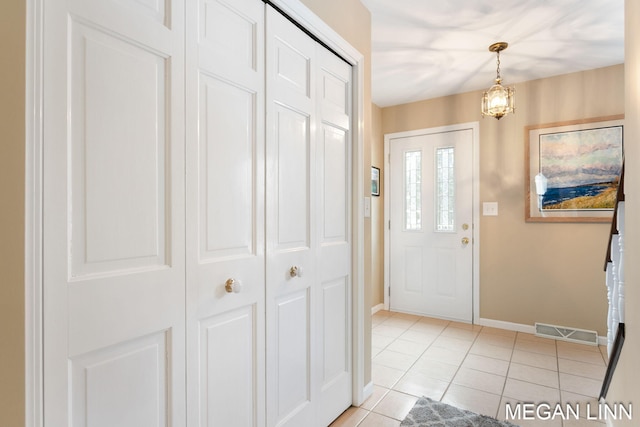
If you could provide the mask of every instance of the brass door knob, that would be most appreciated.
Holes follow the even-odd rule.
[[[466,245],[469,244],[470,241],[468,237],[463,237],[461,240],[462,244]]]
[[[241,282],[235,279],[231,278],[229,278],[225,283],[225,288],[226,292],[231,293],[238,293],[242,290],[242,286]]]
[[[289,274],[291,278],[299,276],[299,268],[296,266],[292,266],[289,271]]]

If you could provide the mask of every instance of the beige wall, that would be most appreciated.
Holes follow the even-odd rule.
[[[606,335],[607,300],[603,267],[609,224],[524,223],[524,127],[531,125],[620,114],[624,112],[624,67],[619,65],[610,67],[516,84],[516,113],[498,120],[480,117],[480,91],[386,108],[382,109],[383,133],[389,133],[475,121],[480,124],[480,202],[496,201],[499,205],[499,217],[479,217],[480,238],[480,317],[528,325],[538,322],[594,330]],[[508,84],[508,57],[503,59],[505,80]]]
[[[370,284],[371,292],[371,306],[373,307],[384,302],[383,287],[384,289],[384,203],[385,193],[382,187],[379,197],[372,197],[371,236],[371,244],[372,248],[371,261],[371,280]],[[372,141],[374,141],[371,146],[371,165],[378,167],[383,171],[384,167],[384,146],[380,142],[384,137],[382,130],[382,109],[372,103]],[[381,187],[383,186],[384,177],[381,172]]]
[[[640,265],[637,261],[640,257],[640,225],[636,220],[640,211],[640,146],[638,142],[640,137],[640,82],[638,77],[640,73],[640,3],[635,0],[626,0],[625,5],[625,92],[626,96],[625,111],[626,120],[624,133],[625,143],[625,208],[627,220],[625,224],[625,250],[624,254],[626,293],[625,315],[626,337],[619,362],[606,400],[610,403],[617,402],[634,404],[634,420],[626,420],[614,422],[610,425],[621,426],[637,426],[639,417],[638,408],[640,404],[640,369],[638,369],[638,357],[640,353],[640,290],[637,285],[640,281]]]
[[[0,323],[2,330],[0,345],[0,426],[19,426],[24,424],[24,272],[24,159],[25,65],[25,0],[1,0],[0,5],[0,50],[3,56],[0,73],[0,223]]]

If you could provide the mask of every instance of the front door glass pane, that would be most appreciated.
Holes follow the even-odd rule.
[[[454,147],[436,148],[436,231],[450,232],[455,230],[455,180],[454,157]]]
[[[421,151],[407,151],[405,154],[405,230],[410,231],[418,231],[422,229],[421,218],[421,168]]]

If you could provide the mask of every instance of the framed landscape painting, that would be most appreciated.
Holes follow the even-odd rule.
[[[525,128],[526,147],[525,152],[525,220],[529,222],[610,222],[615,205],[623,154],[623,115],[595,119],[530,126]]]

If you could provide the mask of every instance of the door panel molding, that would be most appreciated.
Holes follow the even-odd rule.
[[[201,379],[197,398],[203,403],[200,408],[200,419],[202,425],[243,426],[253,426],[262,425],[260,420],[262,407],[254,386],[263,382],[258,376],[263,374],[258,367],[260,363],[254,358],[261,338],[255,330],[255,325],[259,322],[255,315],[261,312],[253,305],[247,305],[233,310],[202,319],[198,323],[199,343],[198,349]],[[220,384],[233,385],[220,387]]]
[[[75,279],[87,276],[124,274],[129,270],[149,270],[166,268],[171,264],[165,254],[168,225],[165,218],[170,214],[171,195],[166,187],[168,171],[166,167],[165,152],[172,142],[165,130],[168,126],[166,119],[170,117],[172,101],[165,90],[169,83],[167,58],[137,44],[135,40],[115,36],[99,27],[71,18],[69,26],[71,37],[69,54],[71,58],[69,78],[83,83],[71,86],[70,107],[71,111],[69,147],[71,156],[67,179],[69,199],[72,206],[68,221],[71,225],[71,278]],[[127,216],[125,211],[136,213]]]
[[[126,426],[153,425],[168,425],[169,402],[170,396],[167,385],[170,380],[171,358],[169,350],[171,335],[170,331],[160,331],[153,334],[136,338],[128,341],[70,358],[70,370],[72,385],[72,426],[86,427],[88,419],[93,421],[91,425],[109,426],[116,425]],[[135,412],[123,424],[122,414],[131,401],[139,402]],[[114,411],[113,407],[122,409]]]

